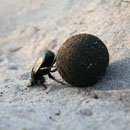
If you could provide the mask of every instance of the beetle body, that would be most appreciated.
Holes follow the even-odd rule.
[[[53,52],[49,50],[46,50],[42,52],[36,61],[33,68],[32,69],[31,76],[31,80],[32,84],[38,84],[39,81],[43,81],[44,83],[45,80],[43,76],[43,75],[47,75],[49,73],[50,69],[50,68],[42,70],[41,68],[50,67],[53,65],[54,60],[55,56]]]
[[[52,65],[54,64],[56,60],[55,55],[52,51],[48,50],[44,50],[37,59],[32,69],[31,74],[31,84],[28,86],[33,86],[37,84],[41,84],[44,85],[45,88],[45,77],[43,76],[48,75],[49,77],[50,78],[58,82],[63,84],[63,83],[55,79],[50,73],[50,72],[54,72],[58,69],[56,68],[53,70],[50,69],[55,66]]]

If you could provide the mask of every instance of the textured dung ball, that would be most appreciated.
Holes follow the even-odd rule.
[[[74,86],[85,87],[93,85],[100,79],[101,79],[104,74],[109,63],[109,54],[107,49],[105,45],[100,39],[95,36],[88,34],[80,34],[73,36],[66,40],[60,48],[58,52],[56,62],[58,71],[64,80],[70,84]]]

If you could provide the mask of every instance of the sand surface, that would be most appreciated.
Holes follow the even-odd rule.
[[[130,1],[122,0],[46,0],[0,0],[0,130],[88,130],[130,130]],[[110,63],[107,71],[103,79],[89,90],[86,88],[75,88],[69,85],[61,85],[47,78],[47,90],[45,90],[41,87],[27,88],[27,84],[29,83],[30,73],[38,55],[43,49],[47,48],[57,53],[58,49],[67,38],[78,33],[89,33],[97,36],[107,45],[110,55]],[[55,73],[55,78],[62,80],[59,74]],[[98,96],[98,99],[94,98]]]

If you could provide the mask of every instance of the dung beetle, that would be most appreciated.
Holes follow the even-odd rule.
[[[60,81],[56,79],[51,74],[51,72],[53,72],[57,71],[57,67],[55,66],[53,66],[56,61],[56,59],[55,55],[52,51],[48,50],[44,50],[37,59],[32,69],[31,74],[31,79],[30,79],[31,81],[29,85],[28,86],[40,85],[42,84],[46,89],[45,83],[44,85],[45,81],[45,77],[43,76],[48,75],[49,77],[50,78],[59,83],[63,84],[65,84]],[[52,71],[51,68],[54,68]]]

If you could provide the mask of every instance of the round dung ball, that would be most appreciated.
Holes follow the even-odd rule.
[[[58,71],[64,80],[73,86],[81,87],[85,87],[94,85],[98,80],[102,78],[104,74],[109,63],[109,54],[107,48],[103,42],[97,37],[93,35],[89,34],[78,34],[76,35],[75,35],[66,40],[59,49],[58,52],[56,59],[56,63]]]

